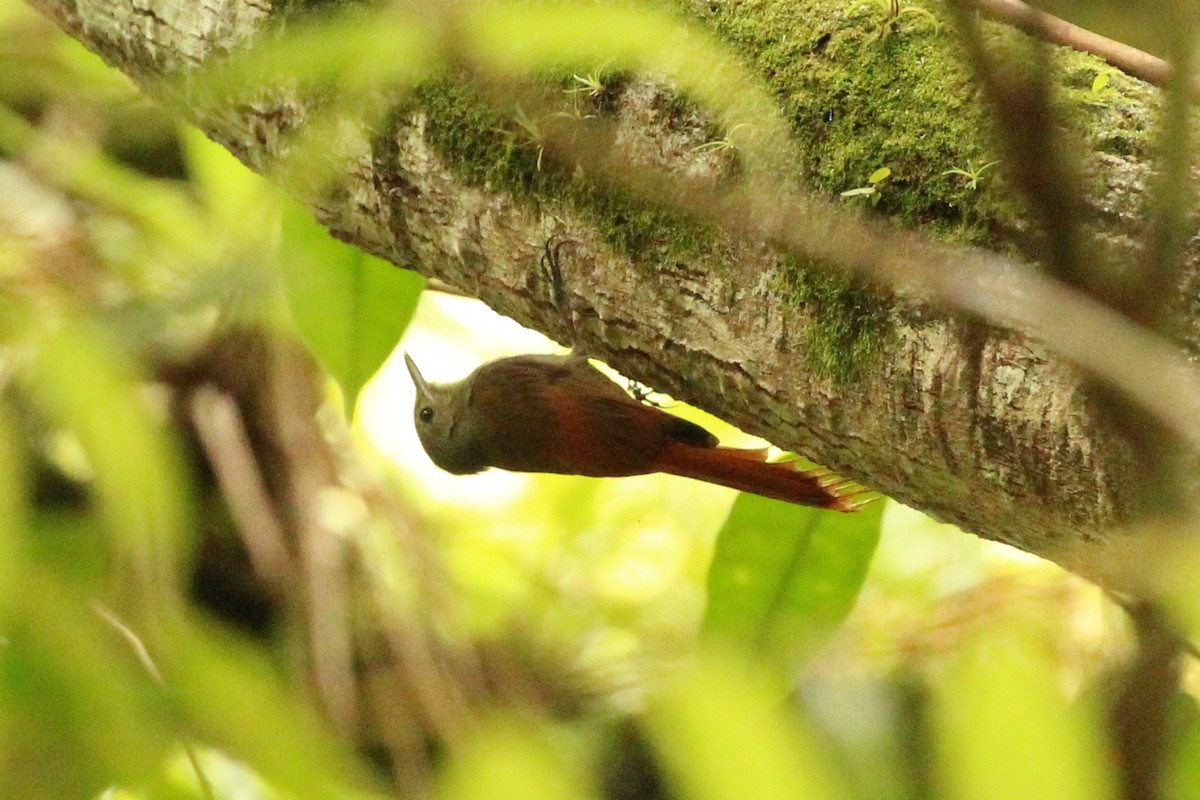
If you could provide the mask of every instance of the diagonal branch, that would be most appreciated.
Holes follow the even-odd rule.
[[[541,132],[546,93],[516,82],[471,81],[427,83],[378,130],[360,131],[331,191],[307,198],[314,212],[341,238],[473,295],[527,325],[576,341],[624,372],[934,515],[1105,579],[1105,554],[1141,501],[1141,462],[1126,433],[1090,396],[1077,363],[1140,393],[1139,400],[1189,436],[1196,432],[1195,381],[1175,349],[1105,309],[988,251],[939,244],[843,213],[779,184],[738,183],[736,146],[711,147],[713,122],[659,81],[626,75],[604,98],[601,123]],[[938,103],[983,118],[967,79],[946,61],[947,42],[935,34],[904,41],[914,53],[879,53],[855,25],[813,3],[776,29],[734,6],[703,18],[765,73],[806,149],[801,158],[815,183],[850,179],[826,168],[850,152],[830,149],[840,117],[858,115],[850,144],[861,145],[897,90],[908,104],[873,152],[858,160],[894,159],[898,193],[910,191],[922,220],[978,202],[994,247],[1019,252],[1024,219],[988,209],[977,195],[957,194],[946,178],[930,191],[949,163],[927,162],[936,132],[921,115]],[[242,45],[268,20],[265,10],[242,0],[230,0],[170,19],[165,3],[154,25],[132,24],[133,11],[112,0],[36,0],[35,5],[115,65],[145,82]],[[292,93],[258,86],[254,98],[187,114],[249,164],[265,168],[288,150],[290,131],[308,121],[311,110]],[[1135,249],[1147,155],[1099,153],[1087,166],[1090,181],[1116,189],[1084,198],[1111,247]],[[536,263],[547,238],[576,241],[562,266],[575,324],[561,318]],[[845,107],[823,86],[872,74],[883,91]],[[831,263],[861,268],[895,288],[865,290],[815,271]],[[1185,286],[1164,288],[1185,330],[1197,329]],[[1148,114],[1141,90],[1132,86],[1123,118]],[[514,96],[535,112],[523,128],[512,123]],[[1035,338],[978,321],[975,314],[1052,342],[1069,363]],[[987,155],[989,142],[962,141],[962,154]],[[890,208],[911,221],[914,212],[899,200]],[[945,311],[931,296],[971,315]],[[787,60],[769,62],[781,47]]]
[[[1166,60],[1126,44],[1093,32],[1017,0],[961,0],[961,4],[979,11],[986,17],[1015,27],[1032,36],[1052,44],[1059,45],[1097,56],[1119,70],[1159,87],[1167,87],[1172,79],[1172,67]],[[1193,97],[1200,100],[1200,82],[1192,81],[1191,88]]]

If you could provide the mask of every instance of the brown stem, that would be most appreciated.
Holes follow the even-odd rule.
[[[959,0],[960,4],[978,11],[988,18],[1008,24],[1044,41],[1095,55],[1123,72],[1156,86],[1165,88],[1171,80],[1172,66],[1165,60],[1123,43],[1100,35],[1033,7],[1019,0]],[[1192,80],[1189,85],[1192,98],[1200,101],[1200,82]]]

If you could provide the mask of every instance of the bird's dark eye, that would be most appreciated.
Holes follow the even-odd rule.
[[[425,406],[421,408],[418,413],[418,416],[421,421],[428,423],[434,418],[434,411],[432,407]]]

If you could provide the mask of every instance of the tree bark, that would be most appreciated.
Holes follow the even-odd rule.
[[[1143,508],[1143,467],[1124,429],[1094,397],[1080,371],[1031,338],[956,314],[903,292],[856,288],[754,241],[606,189],[588,189],[589,178],[555,172],[554,151],[509,125],[507,162],[484,163],[497,136],[486,87],[463,92],[451,79],[441,79],[403,101],[384,126],[359,130],[338,145],[346,157],[333,190],[306,198],[317,217],[348,242],[477,297],[502,313],[582,349],[635,378],[967,531],[1035,553],[1102,582],[1119,583],[1119,564],[1109,563],[1126,523]],[[865,184],[875,166],[892,167],[891,185],[881,189],[879,210],[947,239],[1019,251],[1027,223],[997,176],[977,191],[949,169],[976,169],[995,153],[985,130],[963,133],[963,120],[987,119],[949,35],[906,18],[898,30],[838,3],[755,2],[688,6],[768,80],[801,146],[801,169],[814,187],[831,195]],[[182,97],[159,81],[250,43],[277,17],[264,2],[220,0],[203,4],[165,0],[30,0],[45,15],[158,97],[179,104]],[[1095,234],[1123,253],[1135,252],[1150,159],[1144,133],[1155,104],[1146,88],[1123,79],[1121,97],[1092,108],[1085,99],[1072,104],[1074,132],[1089,146],[1085,167]],[[736,159],[712,132],[712,122],[660,80],[621,75],[604,99],[614,134],[634,169],[723,174]],[[313,107],[288,91],[265,88],[254,97],[193,115],[193,121],[252,167],[264,172],[290,147],[289,135],[313,117]],[[560,251],[567,311],[553,303],[540,260],[546,240],[571,243]],[[1097,62],[1061,55],[1068,93],[1089,84]],[[1197,317],[1178,292],[1180,336],[1194,349]],[[837,129],[849,114],[856,132],[839,139]],[[843,80],[836,106],[824,83]],[[795,73],[776,67],[773,59],[802,66]],[[519,159],[526,170],[523,182],[512,178]]]

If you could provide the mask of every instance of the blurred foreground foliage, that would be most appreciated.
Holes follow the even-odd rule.
[[[625,485],[537,478],[499,515],[456,504],[417,515],[410,483],[383,466],[345,418],[413,315],[423,281],[334,242],[300,210],[205,139],[164,116],[121,78],[17,4],[0,2],[0,722],[0,797],[366,797],[393,794],[455,798],[677,797],[698,800],[792,797],[1115,798],[1134,766],[1113,756],[1125,733],[1106,716],[1129,702],[1168,717],[1152,763],[1164,797],[1200,797],[1200,719],[1192,695],[1174,691],[1174,651],[1156,660],[1131,656],[1119,613],[1091,586],[883,503],[847,518],[741,496],[728,511],[724,493],[655,478]]]

